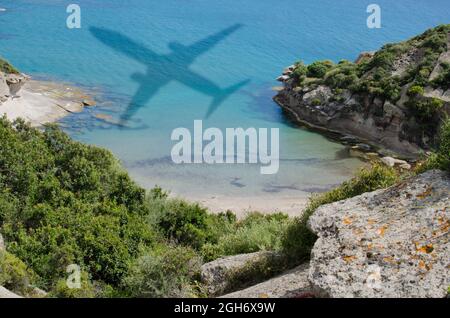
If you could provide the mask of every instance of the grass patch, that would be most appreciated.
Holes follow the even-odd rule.
[[[437,151],[433,153],[430,157],[417,167],[416,172],[421,173],[427,170],[434,169],[438,169],[450,172],[450,118],[446,118],[440,128],[439,137],[439,141]]]

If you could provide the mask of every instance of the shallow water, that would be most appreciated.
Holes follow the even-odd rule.
[[[377,0],[382,9],[382,30],[369,30],[366,25],[366,8],[370,1],[240,0],[154,0],[108,1],[78,0],[82,10],[82,29],[70,30],[65,27],[67,2],[54,0],[0,1],[0,7],[8,10],[0,13],[0,52],[24,72],[92,87],[99,91],[99,107],[87,110],[82,114],[68,117],[62,121],[63,127],[76,139],[111,149],[121,160],[138,182],[147,187],[157,184],[180,194],[197,197],[216,194],[236,196],[295,195],[323,190],[350,177],[361,161],[343,156],[343,147],[317,134],[291,126],[271,98],[274,94],[272,87],[278,85],[274,80],[286,66],[300,59],[308,63],[317,59],[355,59],[361,51],[375,50],[385,43],[406,39],[438,24],[450,22],[450,2],[443,0],[416,1],[412,0]],[[259,174],[259,165],[173,165],[170,160],[171,132],[176,127],[192,128],[194,119],[203,119],[205,127],[275,127],[280,129],[280,169],[278,174],[266,176]],[[181,45],[189,45],[237,24],[242,25],[192,62]],[[205,119],[211,101],[221,90],[249,79],[249,83],[223,101],[211,117]],[[139,95],[131,112],[125,111],[140,85],[135,80],[144,77],[146,86],[165,85],[151,95],[151,100]],[[106,35],[114,34],[115,46],[134,49],[131,41],[139,42],[139,49],[125,55],[103,43]],[[117,121],[125,116],[134,129],[122,129],[95,118],[96,114],[106,115]],[[115,33],[91,33],[90,27],[103,28]],[[189,82],[189,87],[173,80],[174,76]],[[190,72],[208,80],[201,80]]]

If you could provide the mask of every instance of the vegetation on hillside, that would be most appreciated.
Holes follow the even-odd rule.
[[[49,291],[51,297],[180,297],[205,295],[199,280],[200,264],[223,256],[267,250],[278,251],[277,257],[268,257],[231,277],[231,286],[240,286],[245,282],[257,282],[289,267],[297,265],[308,259],[316,237],[307,227],[308,218],[322,205],[353,197],[362,193],[390,186],[402,177],[393,169],[378,165],[360,171],[355,178],[328,192],[312,198],[302,217],[292,220],[283,214],[265,215],[254,212],[241,221],[231,212],[214,215],[198,204],[170,198],[161,188],[147,192],[134,183],[109,151],[73,141],[55,125],[48,125],[41,132],[19,120],[12,123],[3,117],[0,121],[0,232],[5,239],[7,251],[0,251],[0,285],[25,296],[31,295],[34,286]],[[405,83],[411,83],[408,93],[410,100],[407,105],[416,119],[429,129],[436,129],[440,125],[430,126],[443,106],[440,100],[422,98],[425,86],[448,87],[450,75],[450,66],[442,65],[443,73],[430,83],[428,78],[446,41],[444,37],[450,30],[449,25],[436,28],[406,42],[394,45],[387,45],[372,58],[356,64],[344,60],[335,65],[329,61],[317,62],[307,66],[299,62],[293,74],[299,85],[325,83],[332,87],[338,101],[344,89],[371,94],[393,101],[398,101],[400,89]],[[450,171],[450,119],[445,119],[440,129],[436,152],[417,168],[417,172],[435,168]],[[424,55],[402,78],[389,75],[398,55],[411,50],[417,47]],[[80,289],[68,289],[66,267],[75,263],[81,267],[82,284]],[[9,73],[18,72],[10,64],[0,59],[0,70]]]
[[[407,41],[383,46],[373,57],[365,56],[357,64],[344,60],[336,64],[330,61],[318,61],[306,66],[303,62],[298,62],[291,76],[295,79],[298,86],[327,84],[334,92],[333,101],[342,101],[342,94],[345,89],[364,97],[377,98],[394,103],[399,101],[403,87],[409,86],[407,106],[409,110],[409,117],[416,122],[405,125],[406,132],[404,138],[411,138],[421,146],[423,134],[433,141],[437,133],[437,129],[444,115],[442,111],[444,103],[441,99],[424,97],[424,87],[430,87],[448,90],[450,86],[450,65],[446,63],[440,63],[442,70],[438,77],[431,80],[430,75],[438,64],[439,56],[448,49],[448,39],[450,32],[450,25],[441,25]],[[375,109],[377,105],[371,105],[371,112],[383,115],[383,109]]]

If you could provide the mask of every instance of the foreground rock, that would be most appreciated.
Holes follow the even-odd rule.
[[[309,278],[315,291],[326,297],[445,297],[450,283],[450,234],[450,177],[448,173],[437,171],[430,171],[389,188],[369,193],[350,199],[320,207],[310,219],[309,224],[311,228],[319,237],[312,251]]]
[[[13,293],[5,288],[1,286],[0,287],[0,298],[22,298],[22,297],[18,295]]]
[[[228,290],[230,286],[230,280],[233,274],[242,270],[248,266],[269,257],[273,257],[275,253],[269,252],[257,252],[255,253],[243,254],[221,258],[209,263],[204,264],[201,268],[201,278],[207,289],[208,295],[213,296],[222,294]]]
[[[282,298],[305,297],[310,297],[312,294],[311,286],[308,280],[309,264],[304,264],[294,269],[277,277],[256,285],[243,290],[232,293],[222,296],[224,298]]]

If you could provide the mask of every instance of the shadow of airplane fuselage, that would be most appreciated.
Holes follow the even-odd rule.
[[[125,126],[126,122],[159,91],[159,89],[167,84],[171,81],[177,81],[195,90],[213,98],[205,118],[211,116],[224,100],[247,84],[250,81],[247,79],[227,88],[223,89],[210,80],[190,70],[189,67],[195,60],[199,56],[210,50],[220,42],[241,27],[242,25],[236,24],[191,45],[187,46],[174,42],[169,43],[169,48],[173,51],[169,54],[165,55],[160,55],[140,44],[117,32],[101,28],[91,27],[90,32],[102,43],[143,64],[147,69],[145,73],[136,73],[131,76],[133,80],[140,84],[138,90],[132,99],[127,109],[121,117],[121,127]]]

